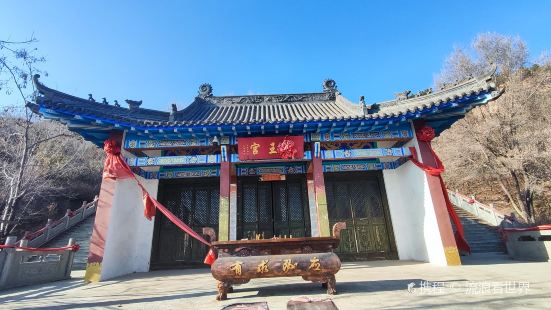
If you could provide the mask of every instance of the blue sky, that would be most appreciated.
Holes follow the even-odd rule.
[[[215,95],[309,92],[322,91],[321,82],[327,78],[335,79],[342,94],[355,103],[362,94],[368,103],[392,98],[394,93],[407,89],[415,91],[430,87],[446,56],[457,46],[467,46],[477,33],[489,31],[521,36],[527,43],[533,57],[551,48],[551,1],[546,1],[384,1],[101,1],[36,1],[3,1],[0,7],[0,38],[15,40],[27,38],[32,34],[40,40],[37,46],[47,61],[42,67],[50,75],[41,79],[46,85],[84,98],[91,92],[97,100],[105,96],[109,100],[140,99],[144,101],[143,107],[167,110],[174,101],[181,108],[193,100],[201,83],[208,82],[213,85]],[[1,94],[0,105],[10,105],[19,99]]]

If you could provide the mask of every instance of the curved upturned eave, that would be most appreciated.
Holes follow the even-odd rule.
[[[85,133],[103,133],[110,130],[127,130],[144,132],[149,134],[180,133],[239,134],[257,132],[276,132],[287,130],[294,132],[310,132],[332,128],[355,128],[369,130],[369,126],[386,126],[421,119],[437,124],[435,130],[439,133],[476,106],[482,104],[500,95],[495,92],[495,86],[493,82],[493,72],[486,75],[463,82],[432,94],[400,100],[394,100],[379,103],[379,111],[372,114],[359,113],[359,105],[353,104],[337,93],[334,101],[312,103],[302,102],[282,104],[271,104],[276,107],[269,111],[265,106],[237,105],[237,109],[231,109],[229,104],[222,109],[213,104],[208,108],[201,107],[197,99],[189,107],[175,113],[187,112],[190,121],[169,121],[169,113],[160,111],[139,108],[133,111],[126,108],[106,105],[69,95],[49,88],[38,81],[38,76],[33,80],[42,95],[32,107],[33,112],[43,114],[46,118],[61,119],[86,138]],[[155,115],[160,118],[135,120],[136,115]],[[217,121],[225,116],[230,118],[228,122]],[[284,114],[296,115],[288,119],[282,119]],[[333,114],[328,116],[321,109],[325,109]]]
[[[243,130],[248,127],[256,128],[261,126],[288,125],[293,125],[294,128],[308,127],[313,128],[314,124],[320,126],[338,126],[345,123],[355,124],[362,123],[366,126],[373,124],[381,126],[387,124],[395,124],[417,119],[424,119],[430,121],[437,115],[445,114],[447,110],[456,109],[461,110],[465,113],[476,106],[484,103],[492,98],[492,95],[487,92],[483,92],[463,102],[456,102],[452,101],[443,103],[438,106],[434,106],[426,107],[398,115],[392,115],[381,117],[374,117],[370,115],[361,118],[334,120],[299,120],[287,122],[260,122],[252,124],[215,124],[217,123],[191,125],[175,124],[138,124],[127,122],[116,121],[108,118],[102,118],[86,114],[76,115],[71,112],[60,109],[53,109],[39,105],[39,110],[37,111],[47,118],[63,118],[73,122],[92,122],[98,129],[107,127],[117,129],[125,129],[134,131],[165,132],[180,132],[185,133],[190,129],[195,132],[202,132],[204,127],[209,130],[213,128],[212,133],[220,130],[228,132],[238,130]]]

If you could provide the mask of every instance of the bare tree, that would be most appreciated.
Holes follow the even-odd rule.
[[[528,53],[526,45],[524,41],[518,37],[510,37],[495,33],[485,33],[477,35],[471,44],[471,50],[467,51],[457,47],[446,59],[443,67],[440,73],[435,77],[435,86],[438,88],[446,84],[457,82],[481,74],[492,64],[496,64],[499,75],[508,76],[526,65],[528,58]]]
[[[451,82],[445,78],[466,74],[474,74],[490,63],[496,63],[500,69],[498,79],[505,92],[501,97],[485,106],[478,107],[444,133],[437,141],[435,145],[448,168],[447,178],[454,184],[476,183],[491,191],[489,184],[497,184],[502,193],[506,196],[510,205],[526,222],[533,223],[538,220],[535,208],[536,200],[545,197],[551,184],[551,130],[549,126],[551,122],[551,63],[543,59],[541,64],[526,68],[527,58],[526,45],[519,39],[493,34],[485,34],[477,37],[473,43],[477,56],[460,62],[455,62],[457,67],[444,65],[441,83]],[[455,52],[450,56],[454,59],[462,58]]]
[[[0,240],[15,230],[24,218],[36,214],[36,204],[44,201],[48,195],[59,195],[64,189],[62,180],[74,172],[75,167],[82,167],[83,154],[90,154],[82,140],[69,132],[62,126],[39,120],[25,105],[27,100],[34,100],[35,92],[34,86],[31,81],[31,77],[38,72],[37,65],[45,60],[44,58],[35,56],[35,38],[20,42],[8,41],[0,41],[0,90],[4,91],[9,94],[15,93],[23,102],[23,106],[13,106],[5,109],[0,116],[0,184],[3,191],[0,192]],[[101,154],[92,160],[99,160]],[[72,144],[72,150],[66,150]]]

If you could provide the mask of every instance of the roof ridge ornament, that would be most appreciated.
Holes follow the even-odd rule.
[[[213,92],[213,88],[212,88],[211,84],[207,83],[202,83],[204,84],[201,84],[198,91],[199,97],[204,98],[211,97]]]
[[[322,85],[323,87],[324,92],[336,92],[337,88],[337,86],[335,80],[331,79],[325,79]]]
[[[135,100],[125,99],[127,100],[125,100],[128,105],[130,110],[140,109],[139,108],[142,103],[142,100],[137,101]]]
[[[398,101],[405,100],[410,98],[411,90],[404,90],[403,92],[395,93],[396,98]]]
[[[369,114],[373,114],[379,112],[380,108],[379,104],[375,103],[368,105],[365,102],[365,98],[364,96],[360,96],[360,101],[359,105],[360,111],[365,116]]]
[[[175,117],[175,113],[176,115],[178,108],[177,110],[177,106],[174,102],[172,105],[171,103],[171,110],[169,116],[169,121],[174,121]]]
[[[217,104],[266,104],[288,103],[305,102],[328,101],[334,101],[337,92],[329,91],[330,92],[316,93],[288,94],[268,95],[254,95],[232,96],[213,96],[207,97],[209,102]],[[207,98],[198,97],[202,99],[207,99]]]

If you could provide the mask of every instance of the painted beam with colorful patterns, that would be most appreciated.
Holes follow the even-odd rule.
[[[185,147],[213,146],[213,142],[214,136],[200,136],[184,138],[166,139],[164,135],[158,137],[161,139],[155,139],[155,135],[146,136],[130,132],[125,135],[124,148],[128,150],[137,149],[145,150],[148,149],[171,149]],[[306,142],[313,141],[329,142],[348,141],[363,141],[398,140],[407,140],[412,138],[413,134],[409,126],[400,126],[399,128],[386,130],[382,130],[363,132],[346,132],[340,133],[336,132],[324,133],[313,133],[304,135]],[[218,144],[225,145],[237,145],[237,140],[236,136],[217,136]]]
[[[127,163],[132,167],[165,166],[194,165],[207,164],[218,164],[222,162],[221,154],[213,154],[211,155],[195,155],[173,156],[147,157],[128,158]],[[400,147],[402,148],[383,148],[361,149],[335,150],[321,150],[321,158],[325,160],[344,159],[355,159],[394,157],[410,157],[411,153],[408,148]],[[230,154],[230,161],[236,163],[243,162],[239,160],[238,154]],[[311,160],[312,158],[310,151],[305,151],[303,160]],[[248,161],[247,162],[252,163],[255,161]]]
[[[402,165],[402,164],[408,160],[404,158],[398,160],[390,162],[380,162],[369,160],[338,161],[324,161],[322,165],[323,165],[323,173],[332,172],[341,172],[364,171],[380,170],[391,169],[395,169]]]
[[[407,148],[399,147],[401,148],[372,148],[362,149],[328,150],[321,150],[321,158],[325,160],[333,159],[354,158],[369,158],[392,157],[406,157],[411,156],[411,151]]]
[[[173,156],[148,157],[144,157],[128,158],[126,159],[129,166],[134,167],[161,166],[191,165],[204,164],[217,164],[221,162],[221,158],[220,154],[215,154],[211,155],[195,155]]]
[[[128,133],[125,138],[124,148],[128,150],[135,149],[171,149],[185,147],[213,146],[213,136],[207,137],[194,137],[168,140],[164,139],[157,140],[134,134]],[[232,136],[221,136],[216,138],[218,139],[218,144],[225,145],[236,145],[236,138]]]
[[[216,165],[208,166],[197,166],[170,168],[165,168],[160,171],[146,171],[138,167],[134,167],[133,171],[137,174],[146,179],[166,179],[189,178],[216,177],[220,177],[220,166]],[[377,159],[336,160],[326,161],[323,162],[323,172],[335,172],[366,171],[392,169],[396,169],[408,160],[404,157],[392,162],[381,162]],[[293,174],[301,174],[306,173],[306,164],[294,162],[293,163],[265,164],[244,164],[236,166],[236,174],[239,176],[259,176],[265,174],[280,174],[284,175]]]
[[[289,163],[285,164],[283,163],[278,165],[238,165],[237,169],[237,176],[258,176],[266,174],[280,174],[284,175],[291,174],[302,174],[306,173],[306,167],[304,163]]]
[[[338,141],[355,141],[359,140],[366,141],[391,140],[408,140],[413,138],[413,132],[409,125],[407,126],[401,126],[395,129],[387,130],[382,130],[363,132],[345,132],[313,133],[309,135],[309,141],[329,142]]]
[[[163,169],[160,171],[146,171],[142,169],[135,167],[133,169],[134,172],[144,178],[149,179],[166,179],[189,178],[212,177],[220,177],[220,167],[217,165],[212,165],[210,166],[197,166],[172,168],[168,169]]]

